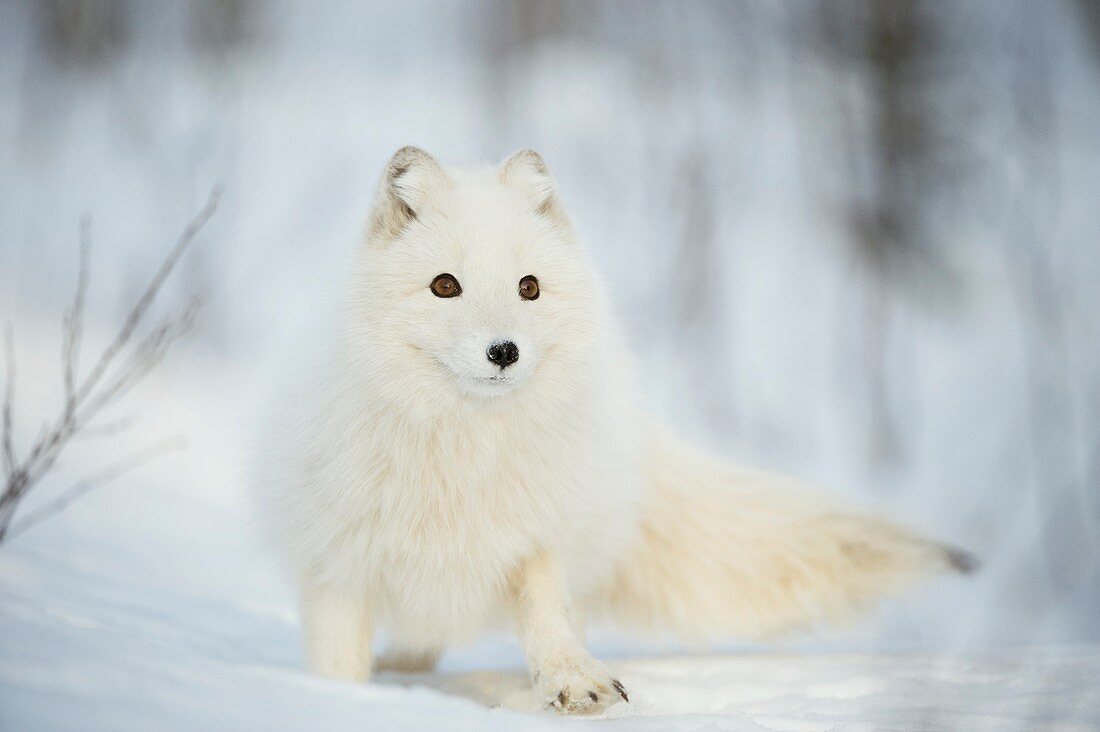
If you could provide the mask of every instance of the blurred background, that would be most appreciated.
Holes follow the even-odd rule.
[[[251,530],[242,466],[250,413],[265,373],[322,300],[331,299],[361,232],[381,169],[394,149],[415,143],[451,165],[493,164],[521,146],[541,151],[602,271],[639,360],[651,410],[697,441],[738,461],[789,472],[977,552],[985,571],[972,581],[947,580],[892,604],[860,636],[881,645],[1072,643],[1100,640],[1100,42],[1100,5],[1090,0],[931,2],[860,0],[785,2],[344,2],[7,0],[0,5],[0,319],[13,325],[20,378],[15,411],[18,444],[26,446],[60,399],[60,322],[75,287],[81,217],[90,216],[93,243],[86,348],[91,355],[116,328],[177,235],[217,184],[225,189],[220,208],[156,303],[166,312],[198,292],[206,303],[191,334],[116,416],[138,418],[127,433],[76,445],[27,507],[113,456],[163,435],[183,434],[191,446],[93,494],[13,542],[6,576],[26,594],[76,592],[77,576],[142,578],[132,595],[243,597],[281,624],[294,616],[289,594]],[[267,632],[262,621],[241,632],[214,600],[188,609],[212,636]]]

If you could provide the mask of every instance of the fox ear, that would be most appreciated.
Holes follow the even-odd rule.
[[[564,211],[558,200],[555,183],[542,157],[536,151],[524,149],[516,152],[507,158],[500,166],[500,180],[506,185],[522,190],[530,197],[535,211],[565,220]]]
[[[372,217],[371,235],[395,236],[411,222],[415,220],[427,201],[450,185],[450,180],[445,171],[431,155],[419,148],[412,146],[407,146],[400,149],[392,156],[385,170]]]

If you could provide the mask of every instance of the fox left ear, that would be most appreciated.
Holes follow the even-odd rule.
[[[445,171],[431,155],[417,147],[407,146],[398,150],[391,158],[383,175],[371,220],[371,237],[392,237],[400,233],[408,224],[417,219],[422,209],[435,196],[451,184]]]
[[[535,211],[565,221],[564,210],[559,202],[554,181],[542,157],[536,151],[524,149],[516,152],[507,158],[500,166],[500,179],[503,184],[522,190],[530,197]]]

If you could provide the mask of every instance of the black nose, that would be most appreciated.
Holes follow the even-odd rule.
[[[502,369],[516,362],[519,357],[519,351],[517,346],[512,341],[496,341],[489,346],[486,352],[488,360],[496,364]]]

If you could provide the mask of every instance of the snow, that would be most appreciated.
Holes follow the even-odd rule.
[[[221,596],[198,584],[172,590],[166,576],[157,587],[99,555],[19,546],[0,565],[0,624],[0,721],[5,729],[165,730],[440,729],[547,729],[562,722],[539,710],[522,669],[460,670],[421,676],[382,675],[377,684],[357,685],[309,677],[300,667],[296,624],[289,606]],[[689,655],[647,659],[621,658],[611,663],[631,694],[631,702],[610,707],[600,728],[641,730],[763,730],[1094,729],[1100,722],[1100,650],[1028,650],[982,655],[940,654],[797,654]]]
[[[448,653],[438,673],[423,675],[382,674],[369,686],[314,678],[302,668],[298,626],[289,587],[254,534],[246,500],[229,483],[195,489],[194,456],[172,457],[93,495],[64,514],[27,532],[0,553],[0,728],[17,730],[306,730],[554,729],[570,722],[538,707],[514,641],[498,634],[473,647]],[[978,651],[840,652],[815,649],[668,652],[655,645],[597,635],[594,646],[628,688],[632,702],[613,706],[594,725],[600,729],[754,731],[988,729],[992,730],[1095,729],[1100,724],[1100,647],[1032,647]],[[210,476],[220,473],[216,452],[205,453]],[[184,410],[171,418],[184,425],[195,417]],[[122,512],[127,522],[95,521]]]

